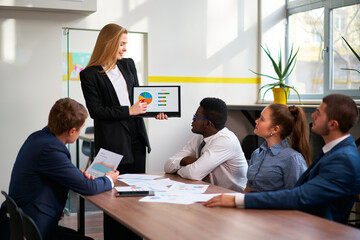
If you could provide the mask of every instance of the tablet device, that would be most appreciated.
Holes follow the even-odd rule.
[[[120,191],[118,192],[117,192],[116,196],[119,197],[129,197],[146,196],[154,196],[154,192],[152,191]]]
[[[133,95],[132,104],[137,103],[135,102],[142,101],[148,103],[146,114],[139,115],[146,117],[155,117],[159,113],[163,112],[169,117],[181,117],[181,103],[180,86],[138,86],[133,88]]]

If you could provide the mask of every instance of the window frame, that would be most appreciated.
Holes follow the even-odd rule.
[[[355,99],[360,99],[360,89],[332,89],[331,85],[333,81],[333,75],[332,75],[334,63],[333,52],[333,9],[359,4],[359,0],[298,0],[292,1],[286,0],[286,22],[285,47],[286,55],[288,56],[290,50],[289,35],[289,17],[294,14],[308,11],[321,8],[324,8],[324,47],[323,52],[324,70],[324,83],[323,94],[300,94],[301,98],[305,100],[314,99],[320,99],[325,96],[332,93],[339,93],[347,95]],[[295,96],[291,97],[292,96],[288,97],[295,100]]]

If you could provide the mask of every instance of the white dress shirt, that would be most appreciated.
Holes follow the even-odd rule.
[[[324,145],[322,149],[324,154],[326,154],[328,152],[335,146],[346,138],[350,136],[350,134],[348,134],[344,136],[334,140]]]
[[[115,68],[107,72],[106,73],[110,80],[114,88],[118,98],[121,106],[127,106],[131,107],[127,85],[127,84],[117,65],[115,65]]]
[[[184,178],[195,180],[201,180],[210,174],[211,183],[229,189],[237,191],[243,191],[246,185],[247,181],[246,175],[248,166],[239,142],[235,134],[226,128],[224,128],[217,133],[204,139],[202,135],[195,135],[186,145],[183,149],[166,161],[164,168],[165,172],[170,173],[176,173]],[[198,158],[195,162],[186,166],[180,166],[180,161],[187,156]],[[199,146],[203,139],[206,143],[201,152],[201,157],[197,156]]]
[[[112,179],[110,178],[112,177],[106,176],[110,181],[111,183],[112,188],[114,188],[114,183]]]

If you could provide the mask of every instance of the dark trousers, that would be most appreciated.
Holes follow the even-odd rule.
[[[140,140],[133,144],[132,145],[132,151],[134,159],[134,162],[131,164],[126,164],[122,165],[120,164],[118,168],[120,174],[129,173],[145,173],[145,168],[146,168],[145,164],[146,160],[146,147],[145,143],[142,139],[138,139]]]
[[[120,174],[129,173],[145,173],[146,148],[145,142],[140,139],[133,139],[132,151],[134,158],[134,163],[132,164],[120,165],[118,169],[120,172]],[[104,240],[119,239],[127,239],[132,240],[143,239],[137,235],[127,228],[109,216],[104,212]]]
[[[83,236],[76,231],[72,229],[61,226],[56,226],[46,239],[47,240],[88,240],[92,240],[92,238],[84,236]]]

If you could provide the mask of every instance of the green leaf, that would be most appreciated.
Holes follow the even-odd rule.
[[[266,45],[267,49],[267,50],[262,46],[261,46],[262,48],[265,52],[271,61],[273,65],[273,67],[275,71],[279,78],[280,81],[281,79],[281,72],[280,72],[278,67],[276,63],[272,57],[269,50],[267,46]]]
[[[342,68],[340,69],[342,70],[346,70],[355,71],[359,73],[360,73],[360,71],[356,69]]]
[[[300,103],[301,105],[302,103],[300,99],[300,95],[297,90],[293,87],[288,87],[291,89],[295,91],[298,97],[298,99]]]
[[[292,46],[291,50],[288,60],[286,64],[286,66],[283,73],[285,77],[286,74],[287,76],[287,73],[290,67],[293,66],[292,69],[294,68],[295,64],[296,60],[295,59],[296,59],[296,57],[299,51],[299,47],[293,56],[292,55],[293,51],[293,47]],[[292,63],[294,62],[294,64]],[[288,75],[290,75],[289,73]],[[295,60],[295,63],[294,61]]]
[[[273,83],[269,84],[263,85],[260,89],[268,87],[273,87],[277,84],[276,83]]]
[[[277,78],[275,78],[271,76],[264,74],[257,73],[249,69],[249,70],[255,74],[260,75],[258,76],[263,76],[273,79],[277,81],[279,81],[279,79]]]
[[[263,100],[265,96],[268,91],[272,89],[273,88],[270,88],[266,90],[263,95]]]
[[[259,88],[259,93],[262,89],[266,88],[270,88],[270,89],[274,88],[274,84],[269,84],[265,85]]]
[[[354,50],[346,40],[344,37],[342,37],[345,42],[347,45],[351,50],[358,60],[360,61],[360,57]]]
[[[293,71],[296,64],[296,59],[294,63],[295,64],[293,64],[291,69],[286,75],[284,78],[284,79],[288,78]]]
[[[279,71],[281,74],[282,70],[282,59],[281,48],[279,48]]]

